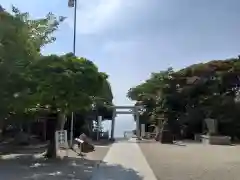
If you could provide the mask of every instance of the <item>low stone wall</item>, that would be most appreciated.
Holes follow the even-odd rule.
[[[155,138],[156,134],[156,133],[149,132],[145,132],[145,136],[143,138],[147,139],[151,139]]]
[[[204,144],[219,145],[231,145],[231,138],[228,136],[215,136],[203,135],[201,136],[202,140],[203,145]]]

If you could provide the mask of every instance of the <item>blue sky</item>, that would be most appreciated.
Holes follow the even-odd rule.
[[[124,105],[133,103],[126,98],[126,93],[129,88],[138,84],[149,77],[150,73],[159,71],[165,69],[170,66],[177,69],[196,63],[216,59],[222,59],[231,57],[235,57],[240,54],[240,13],[239,9],[240,5],[240,0],[78,0],[77,31],[77,55],[85,57],[95,62],[99,67],[101,71],[107,72],[110,76],[110,80],[115,98],[114,102],[119,105]],[[26,0],[22,1],[16,0],[0,0],[0,4],[7,9],[13,4],[18,7],[23,11],[28,11],[33,17],[41,17],[50,11],[57,15],[67,16],[66,22],[61,25],[60,30],[56,33],[57,41],[53,44],[48,46],[43,49],[43,53],[63,53],[72,51],[73,9],[68,8],[66,0]],[[120,116],[117,120],[117,128],[120,134],[123,129],[128,129],[133,127],[133,123],[130,116]]]

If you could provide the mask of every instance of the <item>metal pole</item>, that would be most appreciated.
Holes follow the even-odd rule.
[[[98,116],[97,129],[97,142],[99,140],[100,132],[100,130],[102,122],[102,116]]]
[[[74,27],[73,42],[73,53],[75,57],[76,54],[76,22],[77,8],[77,0],[74,0]]]
[[[72,111],[71,120],[71,126],[70,139],[70,147],[73,147],[73,124],[74,114]]]
[[[73,53],[75,57],[76,55],[76,23],[77,7],[77,0],[69,0],[68,2],[68,6],[70,7],[74,7],[74,24],[73,39]],[[70,145],[72,148],[73,144],[73,115],[74,115],[72,111],[71,125],[70,136]]]
[[[97,126],[97,142],[99,139],[99,127],[100,123],[99,125],[100,120],[99,119],[100,117],[98,115]]]

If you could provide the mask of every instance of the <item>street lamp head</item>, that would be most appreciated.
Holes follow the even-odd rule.
[[[72,8],[73,7],[75,6],[75,1],[77,0],[68,0],[68,7]]]

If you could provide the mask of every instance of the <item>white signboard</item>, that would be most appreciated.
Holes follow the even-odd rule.
[[[101,126],[102,120],[102,116],[98,116],[98,122],[99,128]]]
[[[59,151],[60,149],[64,149],[66,150],[66,153],[68,153],[68,149],[67,151],[66,149],[70,148],[68,147],[67,132],[66,130],[59,130],[61,131],[56,131],[55,134],[56,146],[56,150]]]

